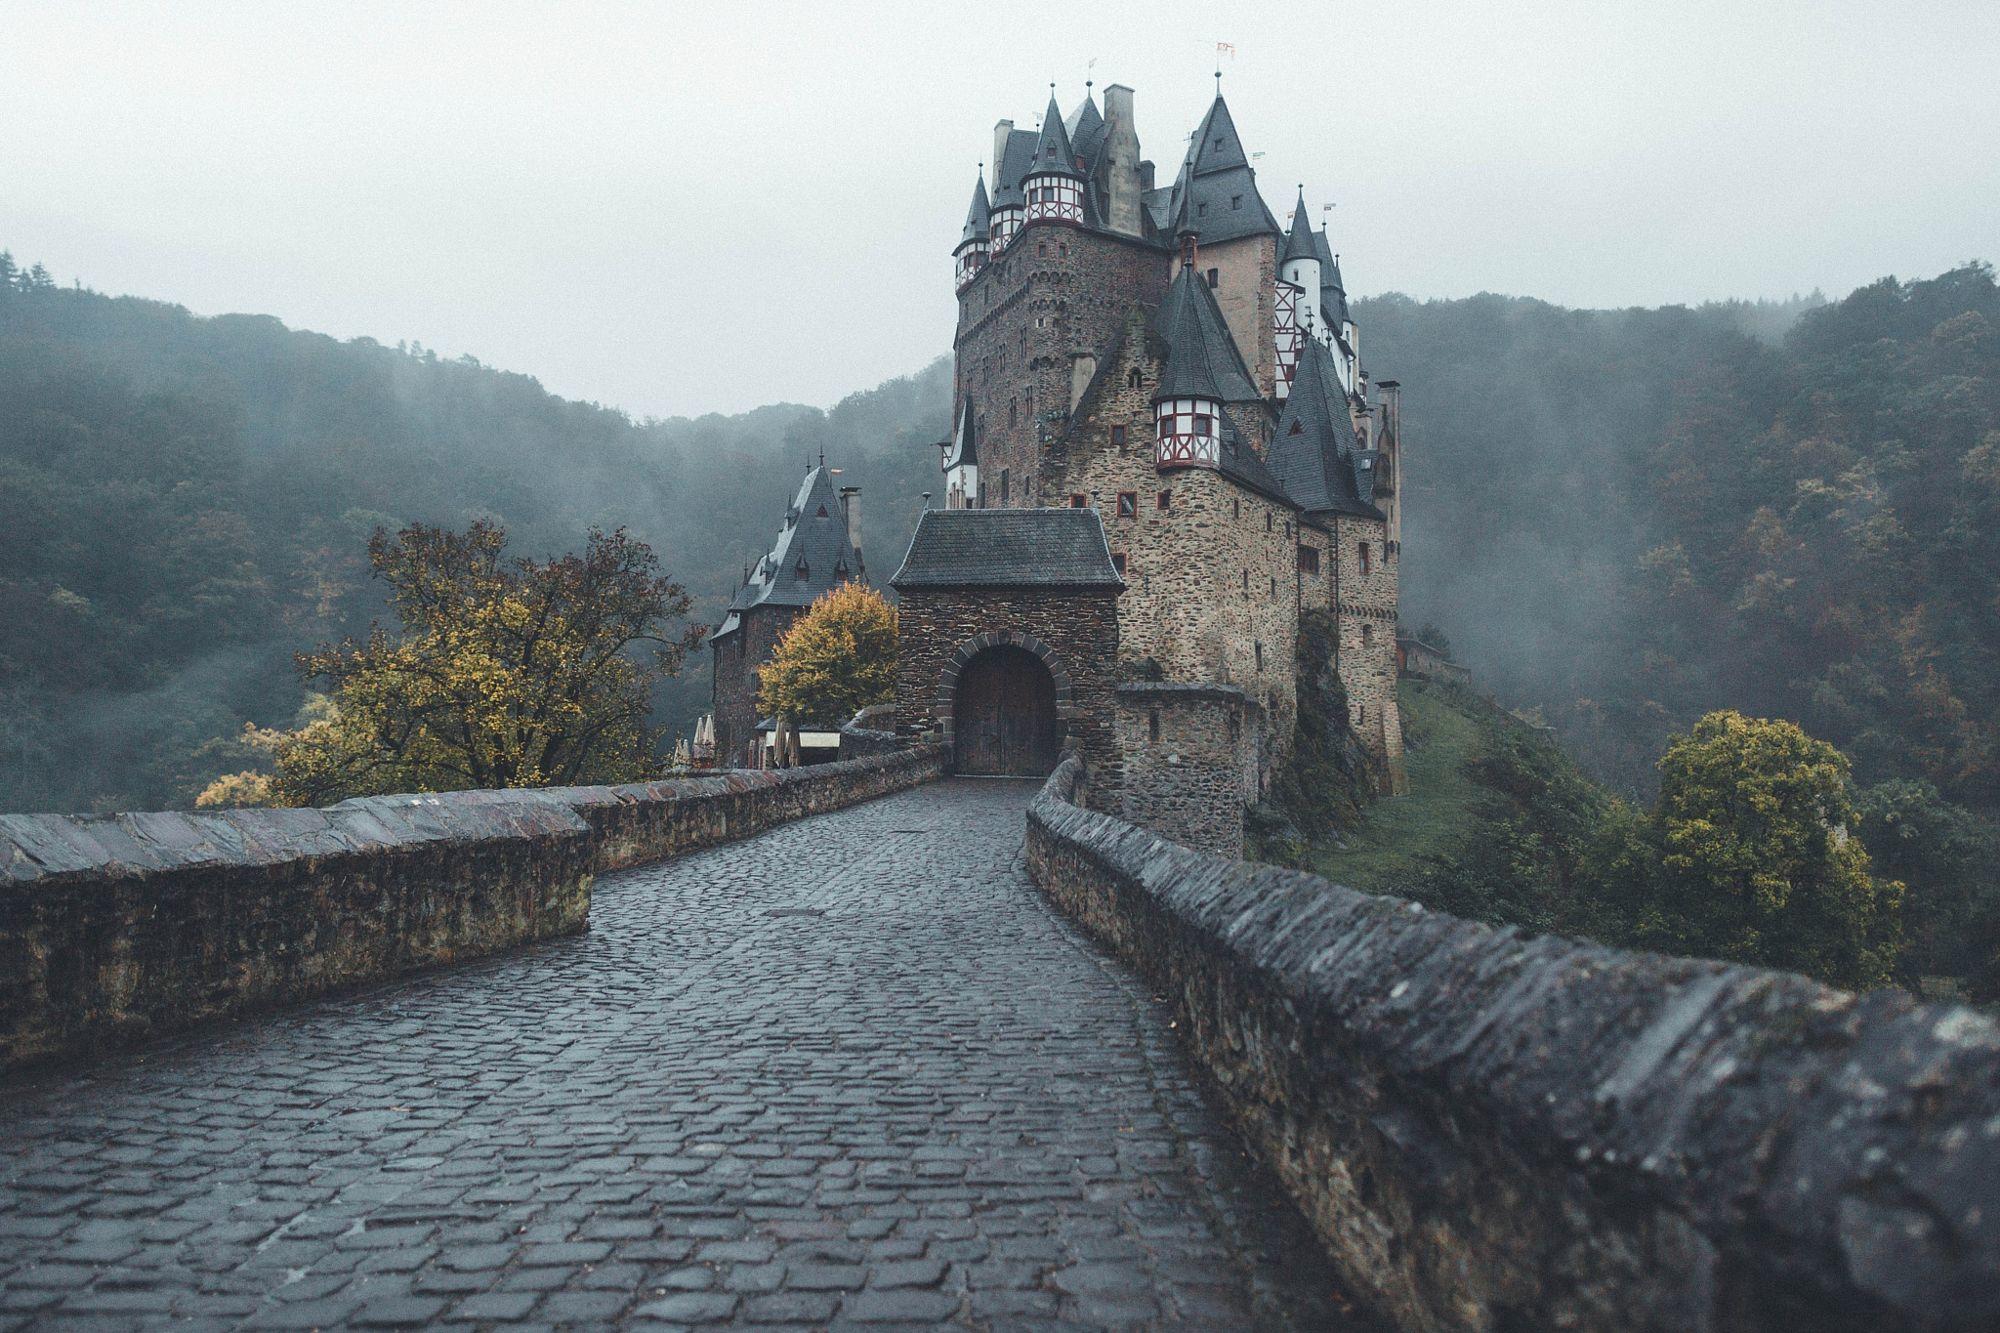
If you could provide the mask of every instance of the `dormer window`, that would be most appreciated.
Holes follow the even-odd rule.
[[[1242,195],[1233,195],[1231,201],[1232,211],[1240,211],[1242,204]]]
[[[1206,209],[1206,202],[1199,202],[1197,205],[1197,217],[1205,217]]]
[[[795,572],[801,577],[810,577],[809,562],[802,556],[795,566]]]
[[[1303,433],[1302,423],[1298,420],[1294,420],[1289,430],[1288,434],[1294,436],[1299,435]]]
[[[818,507],[816,513],[816,517],[821,518],[825,518],[829,516],[827,508],[823,504]]]

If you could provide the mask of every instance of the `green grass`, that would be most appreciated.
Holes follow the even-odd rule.
[[[1338,883],[1371,892],[1408,893],[1439,860],[1451,858],[1490,824],[1497,801],[1496,792],[1473,779],[1474,763],[1487,752],[1496,722],[1491,707],[1451,688],[1411,679],[1398,684],[1398,698],[1406,729],[1409,794],[1378,799],[1366,806],[1357,824],[1342,831],[1338,844],[1312,848],[1313,871]]]

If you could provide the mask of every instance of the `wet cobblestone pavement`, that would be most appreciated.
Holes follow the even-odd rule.
[[[1301,1328],[1345,1327],[1330,1275],[1299,1220],[1203,1101],[1157,1002],[1046,907],[1019,864],[1028,783],[960,781],[931,786],[599,883],[588,935],[212,1031],[7,1091],[0,1110],[0,1328],[157,1326],[654,1325]]]

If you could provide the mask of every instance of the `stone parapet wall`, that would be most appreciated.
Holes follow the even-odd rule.
[[[895,704],[887,703],[861,709],[840,729],[839,757],[843,760],[889,754],[907,748],[907,744],[895,731]]]
[[[1297,1199],[1355,1291],[1408,1329],[1988,1329],[2000,1326],[2000,1027],[1964,1007],[1921,1005],[1897,990],[1856,997],[1786,973],[1642,954],[1488,928],[1292,872],[1205,856],[1074,802],[1082,764],[1069,756],[1028,812],[1028,865],[1047,895],[1177,1004],[1180,1029],[1258,1151]]]
[[[946,761],[941,746],[780,773],[740,772],[650,784],[362,798],[328,808],[88,816],[0,815],[0,1070],[85,1054],[190,1026],[585,929],[593,877],[602,871],[681,854],[940,777]]]

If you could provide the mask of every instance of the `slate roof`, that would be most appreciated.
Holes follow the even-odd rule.
[[[1094,509],[1027,508],[1001,509],[930,510],[923,513],[901,566],[889,583],[895,588],[1050,587],[1118,590],[1125,585],[1113,566],[1101,520]]]
[[[1257,189],[1253,172],[1223,97],[1218,93],[1192,138],[1181,172],[1173,187],[1173,201],[1167,216],[1177,219],[1184,211],[1205,245],[1257,234],[1283,235]]]
[[[1021,188],[1023,179],[1033,162],[1040,136],[1033,130],[1014,129],[1009,134],[1001,162],[995,165],[995,178],[990,207],[1025,206],[1025,196]]]
[[[1297,259],[1309,259],[1318,260],[1318,249],[1308,218],[1306,205],[1301,187],[1298,197],[1289,232],[1279,260],[1281,264]]]
[[[1385,517],[1366,498],[1372,494],[1372,476],[1363,481],[1357,474],[1359,443],[1330,351],[1319,341],[1309,338],[1264,462],[1285,493],[1309,515],[1328,513],[1381,519]]]
[[[1075,153],[1055,99],[1052,95],[1045,112],[1029,174],[1057,173],[1074,177],[1079,175],[1075,165]]]
[[[1154,330],[1166,345],[1167,361],[1153,400],[1174,397],[1205,397],[1225,402],[1249,401],[1261,397],[1211,290],[1195,270],[1184,266],[1170,287],[1155,316]]]
[[[962,246],[969,242],[987,239],[990,233],[990,203],[982,171],[969,208],[959,245]]]
[[[958,426],[942,460],[941,469],[947,471],[962,465],[977,465],[978,460],[976,444],[975,415],[971,399],[969,395],[961,410]]]
[[[849,540],[846,521],[830,472],[822,465],[807,472],[773,547],[752,570],[751,577],[732,597],[722,624],[713,637],[722,638],[740,626],[742,612],[761,605],[804,607],[846,580],[863,577],[860,563]]]
[[[1320,306],[1323,320],[1337,332],[1343,322],[1351,322],[1338,261],[1332,251],[1326,233],[1322,230],[1313,234],[1314,246],[1320,260],[1322,277]]]
[[[1097,156],[1107,136],[1106,124],[1091,94],[1087,92],[1085,100],[1064,124],[1075,154],[1091,168],[1095,168]]]

